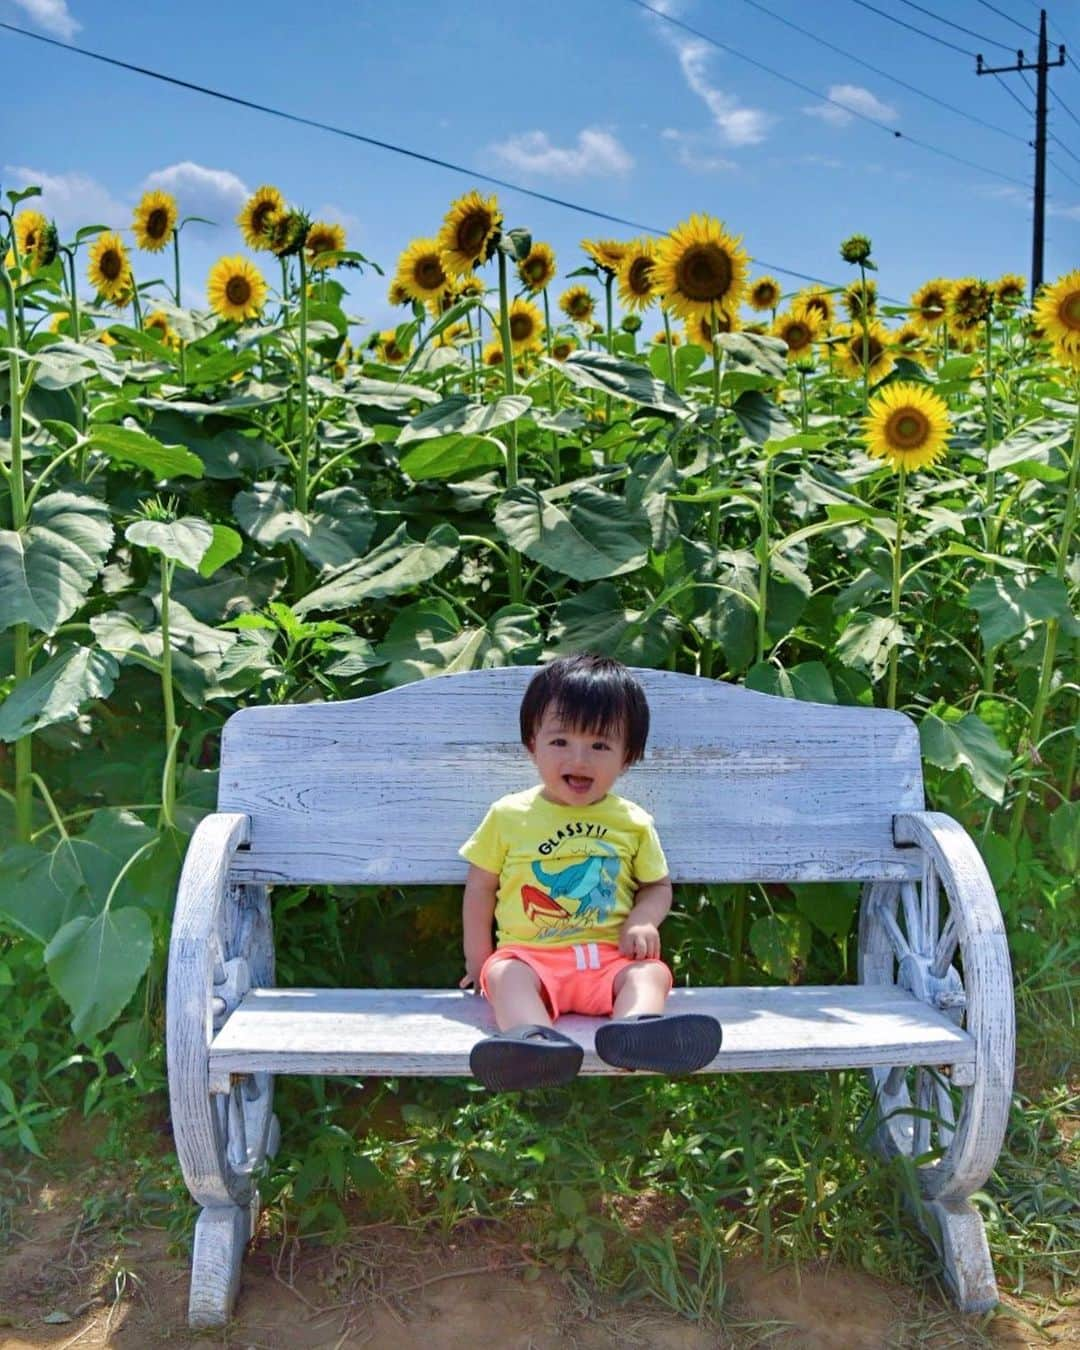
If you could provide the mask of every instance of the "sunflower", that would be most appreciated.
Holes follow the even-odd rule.
[[[926,282],[912,294],[910,316],[912,322],[924,335],[934,335],[945,318],[953,283],[944,278],[936,278]]]
[[[577,285],[567,289],[559,298],[559,306],[568,318],[576,322],[583,323],[591,321],[595,306],[595,300],[586,287],[582,285]]]
[[[122,239],[117,232],[106,232],[98,236],[91,248],[88,269],[88,279],[99,294],[107,300],[116,300],[132,292],[133,282],[130,265]]]
[[[399,278],[395,277],[392,281],[388,290],[388,300],[390,304],[397,306],[407,305],[411,303],[411,297]]]
[[[498,341],[492,341],[485,346],[483,350],[481,359],[483,364],[488,367],[501,367],[503,363],[503,349],[501,345]]]
[[[54,312],[49,323],[49,331],[54,334],[68,335],[72,331],[71,316],[69,312],[65,310],[59,310]]]
[[[458,297],[453,290],[449,289],[426,300],[426,307],[432,318],[437,319],[443,316],[457,303]]]
[[[146,251],[156,252],[162,250],[171,242],[178,218],[177,200],[170,194],[159,190],[145,192],[135,209],[132,227],[138,247]]]
[[[515,355],[519,355],[530,349],[534,350],[540,348],[543,325],[542,316],[538,308],[530,302],[520,298],[512,301],[508,313],[511,350]]]
[[[796,311],[790,310],[785,314],[779,315],[772,326],[772,335],[785,341],[788,347],[787,358],[790,362],[810,356],[815,342],[820,339],[822,320],[815,310]]]
[[[433,300],[441,297],[448,289],[450,282],[443,264],[437,240],[420,238],[411,242],[399,258],[395,280],[408,298],[423,301]]]
[[[173,345],[176,340],[176,335],[169,325],[168,317],[162,310],[155,310],[146,317],[143,322],[143,329],[166,345]]]
[[[942,398],[924,386],[896,381],[872,398],[864,424],[867,451],[871,456],[888,460],[895,469],[911,470],[932,464],[946,453],[950,422],[947,406]]]
[[[739,247],[741,239],[728,234],[719,220],[703,214],[695,214],[675,228],[659,245],[654,280],[670,310],[684,319],[736,312],[741,301],[749,262],[748,255]]]
[[[1006,309],[1011,310],[1023,304],[1026,297],[1026,282],[1024,277],[1019,274],[1008,273],[1001,276],[994,284],[995,297],[999,305]]]
[[[90,334],[88,340],[98,341],[103,345],[107,347],[113,347],[117,345],[116,340],[107,329],[97,329]]]
[[[395,329],[380,331],[378,338],[376,351],[379,358],[384,363],[394,365],[404,364],[408,359],[410,348],[398,346]]]
[[[212,268],[208,277],[207,288],[211,308],[222,317],[239,323],[258,315],[266,298],[268,287],[262,275],[252,262],[242,255],[221,258]]]
[[[529,253],[517,263],[517,269],[520,280],[531,293],[535,294],[545,289],[556,276],[556,262],[554,252],[547,243],[532,243]]]
[[[877,306],[877,283],[870,278],[853,282],[843,291],[842,300],[845,308],[851,320],[859,320],[862,316],[873,317]]]
[[[236,224],[241,227],[246,245],[252,249],[268,251],[271,246],[267,236],[267,230],[275,216],[285,211],[286,205],[284,197],[276,187],[264,184],[258,188],[247,201],[236,218]]]
[[[434,341],[435,347],[456,347],[458,340],[469,337],[469,330],[468,325],[462,322],[457,322],[450,325],[438,335]]]
[[[652,343],[656,345],[667,345],[669,341],[667,331],[659,331],[652,336]],[[670,345],[674,348],[681,345],[681,338],[677,332],[672,332],[670,336]]]
[[[495,195],[485,199],[475,190],[452,203],[438,236],[438,246],[443,255],[442,261],[446,271],[456,276],[468,275],[479,264],[488,261],[493,255],[501,234],[503,218]]]
[[[993,288],[985,281],[971,276],[956,281],[952,288],[946,310],[946,320],[950,334],[959,341],[972,339],[978,329],[991,317],[994,297]]]
[[[305,246],[312,222],[305,212],[295,209],[287,209],[274,214],[268,219],[264,233],[271,251],[281,260],[299,254]]]
[[[554,360],[561,362],[566,361],[573,351],[577,349],[578,343],[573,337],[566,335],[560,335],[553,340],[551,348],[551,355]]]
[[[656,244],[648,239],[639,239],[625,246],[625,251],[617,270],[619,286],[619,299],[625,309],[640,311],[650,307],[659,296],[655,283]]]
[[[609,278],[615,276],[624,257],[631,246],[615,240],[580,240],[582,249]]]
[[[842,326],[840,333],[841,340],[835,348],[838,365],[844,374],[855,381],[863,377],[863,345],[864,335],[862,325],[853,323]],[[873,320],[868,324],[867,335],[868,358],[867,367],[869,376],[873,381],[882,378],[894,368],[894,359],[889,344],[889,334],[879,321]]]
[[[18,213],[14,221],[14,230],[20,262],[30,270],[37,268],[37,253],[43,237],[49,226],[48,220],[40,211],[27,209]],[[13,255],[10,262],[14,263]]]
[[[1045,336],[1053,340],[1056,354],[1074,367],[1080,355],[1080,268],[1064,275],[1051,285],[1043,287],[1036,302],[1034,313],[1035,322]]]
[[[910,320],[893,333],[893,343],[897,354],[928,368],[933,364],[931,354],[925,347],[925,335],[914,320]]]
[[[790,308],[793,313],[812,312],[818,316],[824,328],[829,328],[834,321],[835,315],[834,303],[831,296],[827,291],[814,287],[808,287],[797,293],[792,302]]]
[[[780,301],[782,294],[781,288],[776,279],[770,276],[761,276],[751,286],[746,300],[755,311],[775,311]]]
[[[337,266],[337,262],[324,261],[320,260],[320,255],[346,250],[346,235],[343,225],[318,221],[311,224],[305,243],[305,249],[311,270]]]
[[[724,315],[718,317],[717,324],[713,325],[709,318],[702,316],[688,320],[683,327],[687,343],[695,343],[708,351],[712,352],[714,333],[730,332],[735,331],[741,326],[738,319]]]

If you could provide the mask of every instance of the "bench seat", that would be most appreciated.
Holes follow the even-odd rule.
[[[469,1075],[468,1054],[477,1040],[496,1029],[488,1003],[473,994],[449,990],[257,989],[249,991],[210,1045],[211,1084],[231,1073],[439,1076]],[[723,1047],[706,1072],[787,1070],[929,1064],[971,1065],[976,1057],[973,1038],[942,1013],[895,986],[751,987],[675,989],[668,1002],[669,1012],[701,1011],[717,1016],[724,1029]],[[578,1040],[585,1050],[583,1074],[621,1073],[597,1058],[593,1036],[600,1019],[564,1015],[558,1028]]]

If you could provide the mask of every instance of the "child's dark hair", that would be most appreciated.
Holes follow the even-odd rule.
[[[537,672],[528,685],[520,707],[521,742],[530,750],[533,746],[540,724],[549,705],[554,704],[556,713],[570,729],[581,732],[593,732],[600,736],[612,736],[621,731],[626,739],[626,766],[634,765],[643,757],[649,730],[649,709],[643,688],[627,667],[617,660],[591,653],[580,653],[552,661]]]

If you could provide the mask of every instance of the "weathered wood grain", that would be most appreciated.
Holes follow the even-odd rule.
[[[487,1000],[458,990],[252,990],[218,1035],[211,1049],[212,1072],[250,1072],[440,1076],[469,1075],[468,1054],[478,1039],[496,1030]],[[861,1067],[902,1062],[940,1064],[969,1062],[974,1053],[969,1037],[948,1018],[903,991],[860,986],[704,989],[674,989],[668,1011],[703,1011],[720,1018],[724,1034],[722,1050],[706,1071],[716,1072]],[[618,1074],[595,1055],[594,1034],[602,1019],[566,1015],[558,1020],[559,1029],[578,1040],[585,1049],[584,1074]]]
[[[423,680],[356,701],[244,709],[228,720],[223,735],[219,809],[251,816],[251,844],[235,861],[236,876],[245,880],[344,883],[437,883],[463,880],[466,868],[455,852],[496,797],[534,784],[536,774],[519,740],[518,713],[522,693],[535,667],[512,667]],[[653,813],[676,881],[869,879],[908,876],[918,860],[896,846],[890,830],[893,813],[920,809],[924,805],[917,728],[906,716],[888,710],[820,705],[765,695],[734,686],[667,671],[636,670],[649,698],[652,722],[646,758],[617,781],[615,789]]]

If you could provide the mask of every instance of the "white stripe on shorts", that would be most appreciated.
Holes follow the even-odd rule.
[[[573,947],[576,963],[576,969],[580,971],[586,969],[585,949],[581,944],[574,944]]]
[[[597,942],[591,942],[588,944],[589,962],[589,968],[595,970],[600,968],[600,961]]]

